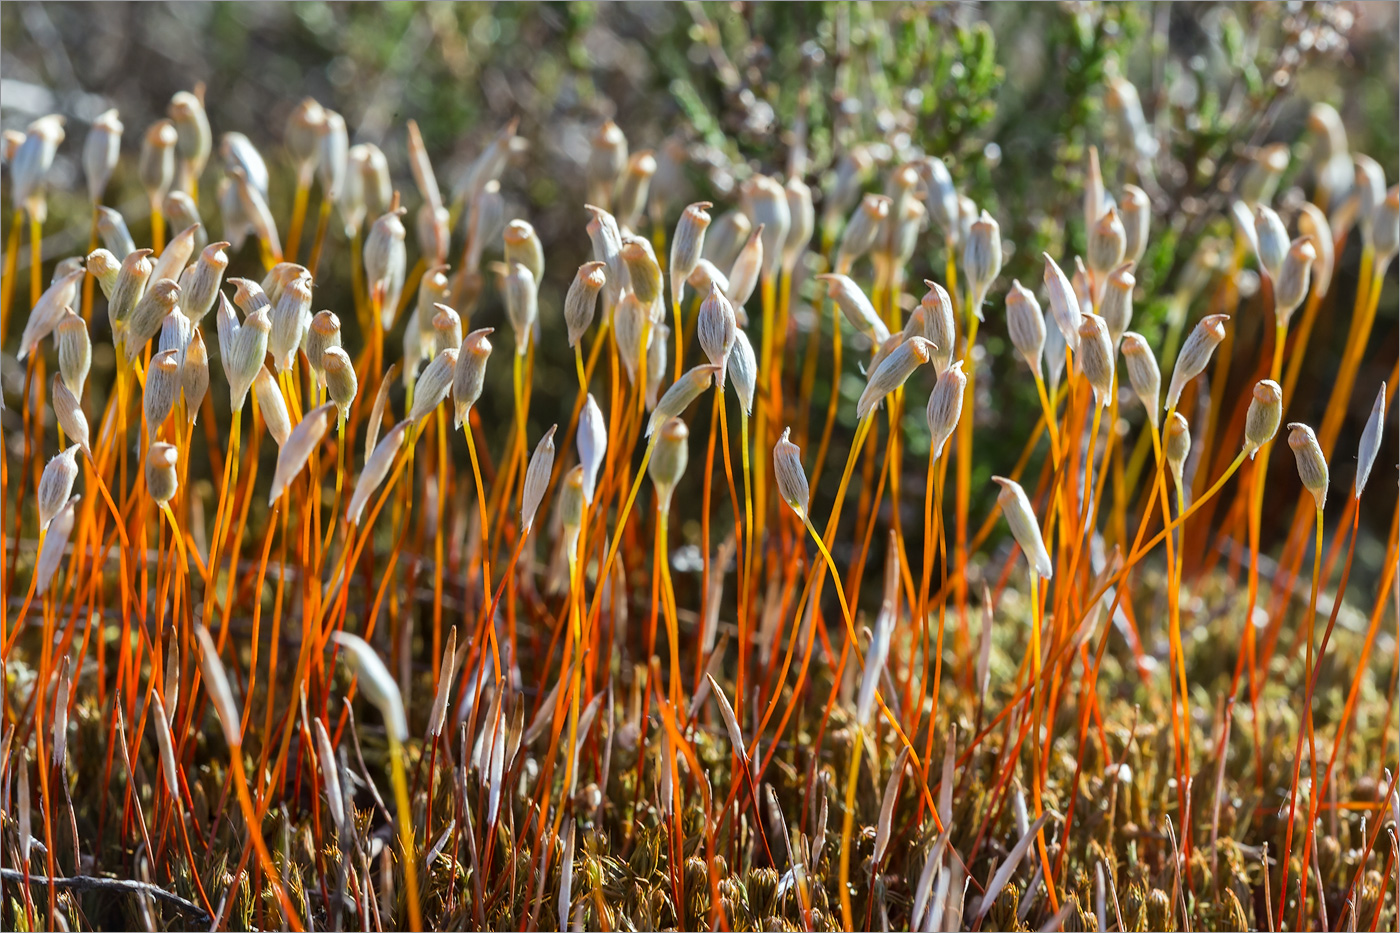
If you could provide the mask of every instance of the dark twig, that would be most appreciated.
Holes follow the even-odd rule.
[[[202,925],[210,924],[212,920],[208,913],[196,904],[153,884],[134,880],[81,875],[52,879],[38,874],[28,874],[28,881],[32,884],[85,892],[93,891],[139,895],[146,895],[180,910]],[[0,868],[0,878],[8,882],[22,883],[25,879],[25,873],[12,869]]]

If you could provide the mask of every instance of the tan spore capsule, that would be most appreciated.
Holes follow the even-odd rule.
[[[925,279],[924,283],[928,289],[920,304],[924,319],[923,334],[932,345],[931,358],[936,373],[941,376],[951,366],[956,340],[956,327],[951,300],[946,290],[938,283]]]
[[[926,409],[926,417],[930,432],[932,457],[936,460],[942,456],[945,446],[958,424],[962,409],[967,378],[963,371],[963,361],[957,360],[940,375],[930,395]]]
[[[1292,315],[1307,295],[1312,268],[1317,258],[1317,252],[1311,237],[1303,236],[1294,240],[1290,247],[1282,265],[1279,277],[1274,284],[1275,317],[1279,326],[1286,327]]]
[[[164,278],[178,281],[194,252],[196,239],[203,228],[197,223],[186,227],[170,239],[156,261],[152,273],[152,278],[156,280]]]
[[[1163,444],[1165,457],[1177,485],[1183,485],[1183,477],[1184,467],[1191,448],[1191,438],[1188,421],[1178,412],[1173,412],[1167,423]]]
[[[325,120],[320,130],[318,143],[317,174],[324,196],[333,203],[341,200],[349,175],[349,139],[347,126],[342,114],[326,109]]]
[[[689,430],[680,418],[669,418],[661,428],[653,455],[648,465],[648,474],[656,489],[658,512],[669,512],[672,495],[688,464],[688,446]]]
[[[1229,315],[1215,314],[1202,318],[1185,341],[1178,355],[1166,398],[1166,408],[1171,409],[1175,408],[1186,385],[1204,371],[1216,347],[1225,339],[1224,323],[1229,319]]]
[[[503,235],[505,260],[507,264],[520,263],[527,267],[537,282],[542,280],[545,266],[543,247],[534,227],[529,222],[516,218],[506,225]]]
[[[61,318],[54,331],[54,342],[57,350],[59,370],[63,380],[74,397],[81,398],[92,359],[91,341],[86,323],[70,310]]]
[[[332,633],[332,639],[343,651],[342,657],[357,676],[357,682],[366,699],[381,713],[391,743],[397,747],[408,740],[408,725],[402,695],[396,682],[374,648],[357,636],[340,631]]]
[[[271,327],[266,308],[259,308],[247,315],[243,322],[234,329],[228,327],[227,322],[234,314],[227,298],[220,293],[220,333],[222,361],[229,386],[231,409],[235,412],[241,411],[248,392],[262,369]],[[225,342],[224,335],[227,331],[229,339]]]
[[[739,252],[753,232],[753,224],[741,210],[733,209],[720,214],[713,222],[707,232],[702,249],[702,259],[707,259],[720,269],[729,269],[738,257]]]
[[[1045,253],[1044,283],[1049,299],[1050,311],[1057,326],[1072,353],[1078,353],[1078,331],[1082,316],[1081,303],[1073,285],[1060,267],[1049,254]]]
[[[1131,324],[1133,312],[1133,293],[1137,282],[1133,275],[1134,263],[1130,261],[1115,268],[1109,275],[1105,283],[1100,303],[1100,313],[1106,324],[1112,344],[1116,347]]]
[[[287,441],[293,427],[284,398],[276,381],[264,365],[259,365],[255,374],[253,388],[258,406],[268,432],[274,439],[280,449]]]
[[[456,350],[460,347],[463,338],[461,318],[454,309],[442,303],[434,304],[434,312],[432,320],[432,329],[434,337],[432,350],[435,354],[449,348]]]
[[[687,371],[669,387],[652,411],[645,434],[649,439],[657,427],[668,419],[680,416],[689,405],[710,386],[719,367],[713,363],[694,367]]]
[[[702,302],[698,312],[696,325],[698,342],[710,362],[717,365],[716,384],[722,391],[725,385],[728,359],[736,339],[737,325],[733,307],[723,294],[713,288]]]
[[[109,297],[108,313],[114,334],[118,333],[144,294],[154,265],[150,258],[154,253],[148,249],[140,249],[130,252],[123,261]]]
[[[86,261],[86,270],[94,276],[102,290],[104,297],[110,298],[115,287],[121,268],[121,264],[110,250],[103,248],[99,248],[88,254]]]
[[[1090,231],[1088,245],[1088,266],[1098,276],[1102,276],[1122,263],[1126,249],[1126,232],[1116,207],[1110,207],[1098,219]]]
[[[884,195],[866,194],[847,224],[837,249],[835,267],[841,273],[849,272],[855,261],[870,250],[891,211],[892,205],[890,198]]]
[[[528,464],[522,490],[521,521],[522,535],[528,534],[532,528],[537,513],[547,489],[555,456],[554,436],[558,425],[552,425],[537,444]]]
[[[1299,475],[1303,485],[1312,495],[1319,511],[1324,509],[1329,483],[1329,475],[1328,464],[1313,430],[1305,424],[1295,422],[1288,425],[1289,431],[1288,443],[1294,453]]]
[[[125,321],[123,329],[123,344],[127,361],[133,361],[152,337],[159,333],[163,319],[177,306],[180,295],[179,285],[171,279],[162,279],[152,283]]]
[[[207,245],[201,252],[199,257],[180,274],[178,282],[181,288],[181,307],[188,318],[196,324],[211,310],[221,285],[224,273],[229,263],[229,257],[225,251],[230,245],[226,240]]]
[[[241,719],[213,638],[202,623],[196,623],[194,627],[199,645],[199,661],[209,695],[224,733],[226,742],[230,749],[239,749],[241,742]]]
[[[649,241],[639,237],[625,237],[620,252],[621,261],[625,264],[631,288],[640,300],[649,307],[660,300],[662,296],[662,274]]]
[[[175,446],[164,442],[158,442],[151,445],[147,453],[145,469],[145,477],[148,493],[157,504],[164,505],[174,498],[178,490],[178,452]]]
[[[166,118],[153,123],[147,130],[143,138],[138,165],[138,175],[141,183],[152,203],[158,205],[173,182],[175,170],[175,148],[178,141],[178,134],[172,122]]]
[[[775,280],[781,267],[782,253],[790,227],[786,191],[777,180],[762,174],[750,177],[740,188],[745,209],[755,226],[763,228],[763,258],[762,275]]]
[[[578,463],[566,473],[561,484],[558,508],[568,556],[571,561],[576,559],[578,537],[583,521],[585,505],[584,490],[584,467]]]
[[[607,281],[605,262],[594,260],[581,265],[566,295],[564,306],[564,315],[570,348],[576,346],[591,325],[596,312],[597,300]]]
[[[789,231],[783,247],[782,268],[790,275],[796,268],[812,239],[815,231],[816,217],[811,190],[797,175],[788,178],[784,185],[790,221]]]
[[[1282,411],[1282,389],[1275,381],[1266,379],[1257,383],[1253,389],[1251,402],[1246,415],[1244,450],[1252,460],[1260,448],[1272,441],[1281,423]]]
[[[589,200],[596,203],[609,204],[612,200],[616,184],[628,161],[628,144],[625,134],[613,120],[605,120],[593,138],[586,171]]]
[[[284,285],[269,313],[271,324],[268,349],[278,373],[290,372],[295,364],[296,354],[301,344],[305,330],[311,320],[312,288],[310,274],[297,276]]]
[[[375,445],[368,456],[357,480],[346,514],[347,522],[351,525],[358,525],[364,508],[370,497],[385,480],[406,437],[410,425],[408,421],[402,421],[389,430]]]
[[[604,209],[590,204],[584,206],[590,216],[586,229],[593,247],[594,259],[604,263],[607,271],[606,293],[609,297],[609,303],[615,304],[624,290],[629,287],[626,264],[621,259],[622,237],[614,216]]]
[[[1044,313],[1033,293],[1020,284],[1018,280],[1014,280],[1007,295],[1006,304],[1008,333],[1014,347],[1033,372],[1039,375],[1047,336]]]
[[[151,359],[142,396],[144,414],[149,435],[155,437],[170,414],[181,390],[181,368],[178,351],[167,350],[156,354]]]
[[[475,404],[483,392],[486,366],[493,348],[488,336],[494,332],[494,328],[484,328],[469,333],[464,339],[458,352],[451,385],[455,416],[455,427],[463,427],[467,422],[471,406]]]
[[[687,205],[677,223],[672,241],[670,255],[670,278],[672,301],[678,303],[683,301],[685,284],[702,258],[705,236],[712,219],[708,211],[714,205],[706,200]]]
[[[1357,469],[1354,480],[1353,495],[1357,500],[1362,495],[1379,452],[1384,431],[1387,402],[1387,384],[1382,382],[1358,446]]]
[[[1396,255],[1400,248],[1400,187],[1392,186],[1386,193],[1385,198],[1377,206],[1373,215],[1373,238],[1376,254],[1376,268],[1383,269]]]
[[[367,286],[376,305],[380,310],[380,323],[386,330],[392,327],[406,274],[406,231],[401,218],[405,211],[400,207],[392,208],[374,221],[365,241],[363,258]]]
[[[733,263],[727,277],[728,283],[725,293],[738,312],[748,302],[757,286],[761,270],[764,264],[763,226],[760,226],[752,230]]]
[[[417,331],[421,345],[425,351],[430,348],[436,336],[433,321],[437,312],[436,305],[447,304],[451,301],[452,284],[447,274],[449,268],[446,264],[435,266],[425,271],[424,275],[420,282],[416,302]],[[453,346],[460,345],[460,337]]]
[[[277,500],[290,486],[292,482],[305,466],[314,450],[319,446],[329,427],[332,415],[338,410],[333,403],[327,403],[309,411],[291,431],[285,442],[280,446],[268,499],[269,508],[275,504]]]
[[[923,337],[912,337],[898,345],[873,371],[858,401],[857,412],[859,418],[863,419],[877,407],[887,395],[902,386],[917,368],[931,359],[932,345]]]
[[[65,138],[64,117],[55,113],[41,117],[29,124],[12,157],[8,160],[13,187],[11,203],[23,206],[33,219],[42,224],[46,220],[47,210],[46,193],[47,177],[59,146]]]
[[[187,412],[188,422],[191,426],[197,422],[198,414],[210,384],[207,348],[200,329],[195,326],[185,352],[181,368],[181,383]]]
[[[358,380],[353,363],[347,353],[341,347],[333,346],[326,349],[323,359],[324,376],[328,395],[337,408],[342,421],[348,417],[350,407],[358,393]]]
[[[981,304],[989,287],[999,274],[1002,264],[1002,249],[999,225],[987,211],[983,210],[977,220],[972,223],[964,246],[963,265],[968,281],[969,292],[972,297],[972,308],[979,320],[983,319]]]
[[[306,356],[313,370],[324,384],[324,355],[328,349],[342,346],[341,327],[339,317],[326,308],[313,315],[307,334],[306,343]]]
[[[447,348],[437,354],[420,375],[414,388],[413,403],[408,419],[415,424],[428,415],[446,398],[451,389],[459,352],[456,348]]]
[[[59,374],[55,374],[52,380],[52,402],[58,424],[68,438],[77,444],[86,453],[90,452],[88,422],[78,399],[68,388]]]
[[[94,204],[100,203],[119,158],[121,141],[124,127],[116,109],[108,109],[94,120],[85,139],[82,159],[89,197]]]
[[[1095,314],[1085,314],[1079,327],[1080,351],[1077,359],[1080,369],[1094,390],[1096,398],[1101,407],[1107,407],[1112,400],[1112,389],[1114,384],[1115,352],[1104,319]]]
[[[514,335],[516,354],[523,357],[527,352],[532,336],[533,327],[538,315],[538,284],[528,267],[517,262],[510,264],[503,277],[502,288],[505,298],[506,310]]]
[[[76,460],[76,455],[80,448],[79,444],[73,444],[48,461],[42,473],[36,490],[39,524],[41,530],[46,529],[53,518],[70,497],[79,470]]]
[[[845,274],[819,274],[818,280],[826,283],[829,295],[853,326],[867,337],[879,348],[890,336],[886,326],[879,316],[870,300],[855,282]]]
[[[1329,291],[1335,264],[1335,244],[1330,224],[1325,214],[1315,205],[1309,202],[1303,202],[1296,222],[1300,233],[1311,238],[1316,255],[1311,272],[1312,290],[1319,296],[1325,296]]]
[[[644,332],[649,320],[649,308],[630,290],[623,294],[613,313],[613,329],[619,355],[627,374],[629,381],[636,382],[641,359],[645,349],[642,344]]]
[[[1155,356],[1143,335],[1132,332],[1125,332],[1120,345],[1131,386],[1146,410],[1149,421],[1155,429],[1160,425],[1159,403],[1161,383],[1160,370]]]
[[[98,231],[104,247],[112,253],[117,260],[122,261],[137,248],[121,213],[111,208],[99,205],[97,209],[98,221]]]
[[[1125,235],[1124,250],[1124,261],[1140,263],[1147,249],[1151,218],[1151,206],[1149,198],[1141,188],[1129,184],[1124,186],[1119,202],[1120,216]]]
[[[791,427],[785,429],[773,448],[773,460],[776,483],[780,494],[789,507],[801,518],[805,518],[810,497],[810,487],[802,464],[800,448],[790,440]]]
[[[614,206],[621,225],[629,229],[636,229],[645,210],[652,180],[657,170],[657,161],[652,151],[645,150],[631,155],[622,173],[616,193]]]
[[[1002,488],[997,497],[1002,513],[1017,543],[1025,555],[1033,571],[1042,579],[1051,579],[1053,575],[1053,565],[1044,544],[1040,528],[1029,499],[1020,485],[1012,480],[993,475],[992,480]]]
[[[313,98],[305,97],[289,112],[284,131],[284,143],[295,162],[307,172],[313,165],[318,154],[320,133],[326,119],[325,111],[321,104]]]

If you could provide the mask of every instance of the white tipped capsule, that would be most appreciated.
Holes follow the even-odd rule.
[[[203,623],[196,623],[195,632],[200,645],[199,658],[204,680],[225,736],[226,742],[230,749],[237,750],[241,744],[241,729],[239,712],[236,704],[214,641]]]
[[[1115,356],[1107,327],[1102,318],[1093,314],[1084,314],[1079,331],[1080,340],[1079,367],[1089,382],[1101,407],[1107,407],[1112,399]]]
[[[143,409],[147,431],[151,437],[155,437],[170,414],[181,390],[181,370],[177,350],[165,350],[152,357],[142,395]]]
[[[1008,331],[1012,344],[1033,372],[1039,375],[1047,337],[1044,313],[1033,293],[1020,284],[1018,280],[1014,280],[1007,295],[1006,304]]]
[[[1151,205],[1146,193],[1139,187],[1125,184],[1120,201],[1121,218],[1125,234],[1125,242],[1124,257],[1126,261],[1136,263],[1140,262],[1147,248],[1151,217]]]
[[[670,276],[673,302],[680,303],[683,299],[684,285],[702,257],[705,234],[712,218],[707,209],[713,206],[710,202],[702,201],[687,206],[676,226],[670,253]]]
[[[742,309],[751,297],[757,285],[761,270],[764,264],[763,227],[760,225],[751,232],[734,260],[727,277],[728,281],[726,295],[737,309]]]
[[[930,395],[926,410],[926,415],[931,437],[931,449],[935,460],[942,456],[946,443],[956,428],[961,415],[967,378],[962,369],[963,362],[959,359],[940,375]]]
[[[190,425],[194,425],[210,384],[207,348],[200,329],[196,327],[186,350],[181,372],[182,389]]]
[[[1386,405],[1386,385],[1383,381],[1359,443],[1357,472],[1354,483],[1354,496],[1359,499],[1368,480],[1379,451],[1384,428]]]
[[[431,413],[440,403],[446,399],[453,385],[454,373],[459,354],[457,349],[448,348],[441,351],[424,369],[415,386],[413,404],[409,417],[410,421],[416,423]]]
[[[1289,240],[1286,229],[1277,213],[1264,204],[1257,204],[1254,212],[1255,250],[1261,267],[1274,283],[1278,282],[1289,247]]]
[[[121,141],[124,127],[116,109],[108,109],[94,120],[85,139],[82,159],[90,200],[99,204],[119,158]]]
[[[1282,412],[1282,392],[1280,386],[1272,380],[1265,379],[1257,383],[1252,391],[1252,397],[1246,416],[1244,450],[1253,460],[1258,450],[1273,439],[1281,422]]]
[[[312,453],[319,445],[327,431],[336,406],[331,402],[320,406],[307,413],[291,432],[286,442],[282,444],[279,450],[268,502],[272,506],[306,465]]]
[[[912,337],[899,344],[873,371],[858,401],[857,412],[859,418],[863,419],[879,405],[885,397],[903,385],[916,368],[930,360],[932,345],[923,337]]]
[[[370,497],[384,481],[407,434],[409,422],[403,421],[394,426],[375,446],[367,458],[356,483],[346,514],[347,521],[351,526],[358,525],[364,508]]]
[[[76,505],[81,501],[81,496],[74,495],[62,505],[52,519],[44,536],[43,545],[40,549],[34,573],[36,592],[41,593],[47,592],[69,543],[74,522]]]
[[[1158,406],[1161,383],[1160,369],[1150,346],[1142,335],[1128,331],[1123,336],[1121,347],[1130,384],[1146,410],[1150,422],[1155,429],[1160,423],[1160,410]]]
[[[713,364],[707,364],[694,367],[686,372],[672,384],[658,402],[652,412],[644,435],[650,438],[658,426],[670,418],[677,417],[702,393],[709,387],[719,367]]]
[[[358,380],[353,363],[344,349],[339,347],[330,347],[325,352],[323,360],[325,384],[330,398],[337,408],[341,419],[347,419],[350,407],[358,393]]]
[[[1088,266],[1095,274],[1101,276],[1118,266],[1124,258],[1126,247],[1126,232],[1116,207],[1110,207],[1097,220],[1089,232],[1088,245]]]
[[[825,274],[817,276],[819,280],[827,283],[828,291],[831,296],[853,327],[865,335],[879,348],[890,336],[888,329],[878,315],[869,299],[854,281],[844,274]]]
[[[1185,463],[1189,455],[1191,444],[1191,437],[1188,421],[1178,412],[1173,412],[1167,424],[1163,441],[1164,453],[1175,482],[1178,486],[1183,485],[1183,475]]]
[[[790,227],[787,197],[783,186],[773,178],[763,175],[754,175],[741,186],[741,195],[747,212],[755,226],[763,228],[763,273],[770,278],[776,277],[781,267],[782,253]]]
[[[1166,408],[1175,408],[1186,385],[1204,371],[1215,349],[1225,338],[1224,322],[1228,319],[1228,315],[1214,314],[1201,319],[1183,344],[1176,362],[1166,398]]]
[[[111,251],[105,248],[98,248],[89,253],[86,259],[86,270],[95,277],[102,290],[104,297],[110,299],[121,269],[121,262]]]
[[[849,270],[856,260],[870,250],[892,209],[892,200],[884,195],[866,194],[844,230],[836,255],[835,267],[843,272]]]
[[[1049,299],[1050,310],[1055,322],[1072,353],[1078,353],[1078,330],[1082,317],[1081,304],[1073,285],[1057,263],[1046,252],[1045,257],[1044,283]]]
[[[1276,320],[1282,326],[1286,327],[1293,313],[1306,297],[1309,288],[1311,272],[1317,257],[1317,251],[1310,236],[1296,238],[1290,245],[1282,265],[1278,279],[1274,283],[1274,299]]]
[[[736,339],[737,325],[733,306],[719,290],[712,289],[703,301],[698,312],[696,327],[698,342],[711,363],[717,365],[716,385],[722,390],[724,386],[728,359]]]
[[[1021,548],[1034,572],[1043,579],[1050,579],[1053,574],[1053,566],[1044,544],[1040,529],[1030,502],[1022,487],[1012,480],[997,476],[991,478],[1002,488],[997,500],[1017,543]]]
[[[280,448],[285,444],[292,430],[290,416],[283,396],[275,379],[264,366],[258,366],[253,383],[254,394],[266,427]]]
[[[585,502],[591,505],[595,494],[597,477],[605,458],[608,440],[605,418],[593,395],[589,392],[580,415],[576,440],[580,464],[584,467],[582,490]]]
[[[408,739],[408,725],[400,691],[388,669],[372,647],[362,639],[350,633],[337,631],[330,637],[345,651],[344,656],[347,664],[357,676],[360,689],[366,697],[381,713],[391,743],[396,747]]]
[[[931,359],[937,374],[941,376],[951,365],[956,339],[956,327],[951,300],[946,290],[936,282],[925,280],[925,284],[928,289],[920,304],[924,319],[923,335],[932,344]]]
[[[80,447],[85,453],[89,451],[89,425],[77,397],[68,388],[60,376],[56,374],[52,379],[53,405],[57,421],[66,436]]]
[[[1312,289],[1320,296],[1325,296],[1329,291],[1335,264],[1335,243],[1330,225],[1326,216],[1317,206],[1309,202],[1305,202],[1301,205],[1297,221],[1299,232],[1311,238],[1316,255],[1311,272]]]
[[[386,330],[392,327],[406,275],[406,231],[401,218],[404,208],[396,208],[387,212],[374,221],[366,238],[363,258],[367,285],[372,299],[380,311],[380,323]]]
[[[1134,266],[1130,260],[1113,270],[1109,275],[1104,285],[1100,305],[1100,313],[1107,327],[1111,343],[1117,347],[1131,323],[1133,312],[1133,292],[1137,281],[1132,273]]]
[[[516,261],[509,266],[503,278],[502,288],[505,298],[507,316],[513,328],[517,356],[524,356],[527,352],[538,312],[538,285],[529,268]]]
[[[773,460],[776,482],[780,494],[784,500],[800,518],[805,518],[810,496],[810,488],[801,460],[801,452],[797,445],[790,441],[790,428],[786,428],[773,448]]]
[[[195,261],[181,273],[178,280],[181,290],[181,309],[192,322],[197,324],[212,308],[219,291],[230,258],[224,250],[231,244],[223,241],[207,245]]]
[[[92,352],[91,341],[86,322],[79,316],[69,311],[59,322],[55,329],[54,340],[58,357],[59,371],[65,384],[76,398],[81,398],[87,376],[91,366]]]
[[[178,280],[188,264],[195,249],[196,238],[202,229],[198,223],[184,228],[167,243],[156,261],[152,274],[154,281],[164,278]]]
[[[84,274],[84,268],[80,266],[75,270],[56,277],[55,281],[43,292],[31,311],[22,335],[18,358],[22,360],[37,348],[40,341],[51,333],[60,321],[68,314],[77,297],[77,286]]]
[[[1318,511],[1324,509],[1329,483],[1328,464],[1313,430],[1307,425],[1300,423],[1290,423],[1288,427],[1290,432],[1288,442],[1295,455],[1299,475],[1303,485],[1313,495]]]
[[[815,231],[816,219],[811,190],[802,180],[794,175],[788,178],[784,187],[787,201],[790,224],[788,235],[783,247],[782,264],[783,269],[791,273],[796,267],[811,241]]]
[[[40,530],[45,529],[61,507],[68,501],[79,470],[76,460],[76,454],[80,448],[78,444],[73,444],[48,461],[42,473],[36,492]]]
[[[670,418],[660,429],[655,450],[648,466],[648,473],[656,490],[658,512],[668,512],[674,490],[683,475],[688,463],[688,446],[689,430],[680,418]]]
[[[488,336],[495,331],[492,327],[472,331],[464,340],[456,358],[451,387],[455,416],[455,427],[463,427],[467,422],[470,409],[479,399],[483,391],[486,368],[492,349]]]
[[[523,485],[521,513],[522,534],[528,534],[532,527],[539,507],[545,494],[553,467],[555,453],[554,436],[558,425],[553,425],[544,435],[538,443],[529,462]]]
[[[164,505],[174,498],[178,490],[178,450],[172,445],[161,441],[151,445],[147,454],[145,468],[145,477],[148,493],[157,504]]]
[[[729,356],[728,369],[746,416],[752,413],[758,375],[758,365],[754,350],[750,341],[743,330],[736,330],[735,340]]]
[[[581,265],[567,293],[564,304],[564,315],[570,347],[577,346],[593,320],[596,311],[597,299],[607,282],[606,263],[594,260]]]
[[[963,264],[968,280],[969,292],[973,297],[973,310],[980,321],[983,317],[980,304],[990,286],[999,274],[1002,264],[1002,250],[999,225],[985,209],[972,224],[964,247]]]

